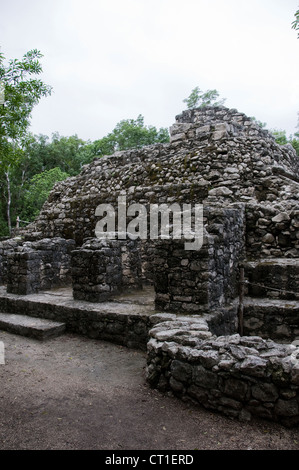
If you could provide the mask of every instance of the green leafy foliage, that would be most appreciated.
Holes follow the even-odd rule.
[[[27,179],[32,177],[33,175],[52,168],[59,167],[62,171],[67,173],[71,176],[78,174],[84,164],[88,163],[96,156],[91,145],[81,139],[76,135],[68,137],[60,136],[57,132],[52,135],[51,141],[48,136],[40,134],[39,136],[29,135],[25,145],[25,157],[22,162],[22,171],[26,170]]]
[[[0,237],[7,237],[10,235],[6,217],[5,216],[5,201],[0,201]]]
[[[6,63],[4,55],[0,53],[0,74],[1,92],[0,115],[0,189],[2,193],[2,197],[5,202],[5,215],[7,222],[9,234],[11,231],[12,216],[11,211],[14,196],[12,192],[13,186],[12,175],[20,163],[23,157],[23,145],[26,134],[30,124],[31,113],[34,106],[38,103],[41,98],[51,94],[51,88],[36,77],[43,71],[39,60],[43,55],[35,49],[26,53],[21,60],[16,59],[10,60]],[[1,209],[4,210],[4,205],[2,201]],[[4,216],[2,211],[2,217],[2,221]]]
[[[208,90],[203,93],[198,86],[193,89],[188,98],[184,99],[183,102],[187,104],[187,109],[192,109],[197,107],[214,106],[219,106],[224,105],[225,99],[223,99],[216,101],[219,97],[219,92],[216,90]]]
[[[2,159],[5,154],[4,150],[9,141],[21,141],[30,124],[30,119],[33,108],[40,100],[43,97],[50,95],[52,89],[37,78],[32,78],[33,75],[38,75],[42,72],[42,68],[39,59],[44,56],[36,49],[26,53],[21,60],[16,59],[12,60],[5,64],[4,54],[0,54],[0,79],[4,96],[4,103],[0,107],[0,149]]]
[[[298,114],[298,120],[297,124],[296,129],[298,129],[294,134],[287,137],[286,132],[287,131],[282,130],[272,129],[271,132],[275,139],[278,144],[283,145],[289,144],[292,145],[296,152],[299,158],[299,113]]]
[[[28,221],[32,221],[39,213],[51,190],[56,182],[65,180],[68,176],[70,175],[60,170],[62,169],[56,167],[49,170],[46,170],[32,177],[28,184],[27,184],[24,192],[23,205],[23,209],[20,214],[22,220]]]
[[[103,139],[97,140],[93,143],[93,147],[97,155],[109,155],[117,151],[126,150],[132,148],[140,148],[144,146],[159,143],[165,143],[169,142],[169,134],[167,129],[161,127],[158,131],[155,126],[145,126],[143,116],[139,115],[136,120],[132,119],[123,120],[118,123],[112,132],[107,135]]]
[[[299,8],[294,15],[295,16],[295,20],[292,23],[292,28],[296,30],[297,32],[298,30],[297,36],[299,40]]]

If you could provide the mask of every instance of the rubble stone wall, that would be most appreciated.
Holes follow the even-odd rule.
[[[114,295],[121,293],[125,289],[137,289],[142,287],[141,276],[141,260],[138,248],[138,242],[131,240],[122,240],[124,241],[105,239],[90,239],[83,244],[79,249],[73,250],[71,256],[73,297],[77,300],[84,300],[92,302],[101,302],[109,299]]]
[[[294,345],[284,345],[255,336],[241,336],[237,334],[221,336],[214,335],[210,330],[208,318],[193,316],[177,316],[169,314],[162,322],[156,324],[151,330],[148,345],[147,380],[154,387],[164,392],[171,392],[176,396],[237,419],[247,421],[256,416],[278,422],[286,426],[296,426],[299,422],[299,349]]]
[[[262,301],[257,302],[245,300],[244,305],[244,334],[249,335],[259,336],[263,338],[270,338],[278,342],[285,343],[291,343],[299,338],[299,305],[298,301],[286,300],[272,300],[267,298],[263,298]]]
[[[299,210],[297,201],[288,201],[287,203],[265,204],[251,202],[246,205],[246,247],[248,259],[271,258],[299,258]]]
[[[11,249],[7,254],[7,292],[21,295],[35,293],[40,290],[49,289],[59,286],[68,285],[71,281],[70,263],[71,257],[71,252],[75,245],[74,241],[55,238],[53,239],[44,239],[34,242],[27,242],[15,246],[13,252]]]
[[[203,246],[198,250],[185,250],[185,240],[161,240],[156,244],[154,264],[156,301],[156,308],[168,311],[179,312],[197,313],[229,304],[239,295],[239,265],[244,256],[244,207],[225,209],[209,207],[205,211],[205,215],[208,219],[207,230],[203,237]]]
[[[4,285],[7,284],[7,271],[8,255],[13,252],[22,244],[22,240],[12,239],[8,239],[0,242],[0,285]]]

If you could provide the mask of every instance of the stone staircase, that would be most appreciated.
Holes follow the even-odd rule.
[[[11,333],[29,337],[40,340],[44,340],[56,337],[64,333],[66,327],[65,323],[57,322],[41,318],[37,318],[19,314],[4,313],[0,313],[0,329]]]
[[[298,338],[299,332],[299,259],[289,258],[274,258],[248,262],[244,265],[245,285],[244,312],[244,334],[264,337],[268,337],[279,342],[291,342]]]

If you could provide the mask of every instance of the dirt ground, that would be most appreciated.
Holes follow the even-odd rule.
[[[242,423],[211,412],[150,389],[145,380],[146,354],[140,351],[135,351],[109,343],[68,334],[42,342],[0,331],[0,338],[5,348],[5,364],[0,365],[0,450],[183,450],[299,450],[299,428],[288,429],[274,423],[259,420],[248,423]]]

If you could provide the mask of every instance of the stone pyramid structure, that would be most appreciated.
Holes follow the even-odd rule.
[[[6,292],[0,298],[0,311],[12,313],[18,308],[32,313],[38,302],[40,316],[65,323],[65,329],[126,344],[143,345],[148,351],[147,381],[153,386],[232,417],[248,420],[254,415],[292,425],[299,423],[299,248],[299,159],[291,145],[279,146],[271,134],[243,113],[223,107],[205,107],[182,112],[170,129],[170,142],[121,152],[99,158],[84,166],[80,174],[55,185],[36,220],[23,230],[20,237],[0,243],[0,277]],[[202,242],[198,250],[186,250],[185,239],[178,237],[151,239],[151,227],[147,228],[145,237],[127,237],[127,222],[134,221],[133,212],[126,212],[125,229],[116,223],[110,237],[102,239],[97,236],[101,204],[115,209],[115,221],[119,222],[120,199],[126,208],[144,207],[147,222],[151,220],[152,206],[183,207],[190,207],[192,216],[196,207],[202,207]],[[118,295],[139,290],[149,285],[154,289],[154,307],[152,311],[140,303],[130,307],[131,314],[121,312],[121,305],[113,303]],[[42,302],[42,292],[62,286],[72,286],[72,297],[60,303],[47,295],[47,305]],[[168,223],[170,229],[174,227],[174,219]],[[39,294],[39,298],[30,299],[33,294]]]

